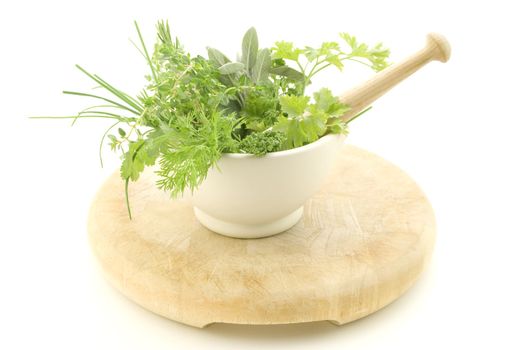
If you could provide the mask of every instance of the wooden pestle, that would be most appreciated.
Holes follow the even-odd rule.
[[[346,121],[351,121],[355,116],[397,84],[405,79],[429,62],[435,60],[442,62],[447,62],[451,53],[451,48],[449,43],[444,36],[434,33],[427,34],[426,46],[400,63],[394,64],[379,72],[371,79],[351,90],[343,94],[340,99],[344,103],[349,104],[350,110],[341,118]]]

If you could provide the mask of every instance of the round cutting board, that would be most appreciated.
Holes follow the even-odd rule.
[[[199,327],[217,322],[241,324],[281,324],[325,320],[343,324],[373,313],[396,299],[412,285],[429,259],[435,239],[435,220],[430,204],[415,182],[397,167],[377,156],[352,146],[345,145],[324,188],[306,203],[303,218],[288,231],[271,237],[245,240],[230,238],[209,231],[197,222],[188,199],[174,199],[155,187],[155,178],[153,172],[145,173],[139,181],[130,185],[130,201],[133,211],[133,221],[128,219],[124,196],[124,187],[118,173],[113,174],[102,186],[91,207],[88,229],[93,251],[109,281],[126,296],[151,311],[176,321]]]

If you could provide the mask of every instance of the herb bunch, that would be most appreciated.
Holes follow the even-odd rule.
[[[111,149],[120,153],[122,158],[120,173],[125,183],[125,191],[128,210],[131,217],[128,195],[129,182],[138,180],[145,167],[157,165],[158,187],[175,195],[197,188],[205,178],[210,168],[215,166],[223,153],[245,153],[262,156],[267,153],[295,148],[313,142],[328,133],[346,133],[346,123],[341,118],[350,108],[338,100],[329,89],[323,88],[308,97],[305,90],[316,74],[331,66],[342,70],[346,61],[354,61],[364,64],[376,71],[386,68],[389,51],[379,44],[371,48],[345,33],[340,34],[342,45],[337,42],[325,42],[319,47],[296,48],[291,42],[279,41],[271,48],[259,48],[258,36],[254,28],[250,28],[243,37],[241,57],[234,62],[217,49],[207,48],[208,57],[194,56],[185,51],[178,38],[172,37],[168,22],[160,21],[157,25],[157,40],[151,55],[147,49],[139,27],[135,21],[139,45],[135,45],[147,62],[151,72],[146,76],[148,84],[137,97],[133,97],[79,66],[77,68],[111,96],[71,91],[63,93],[96,99],[102,103],[85,109],[73,116],[42,118],[72,118],[74,123],[81,118],[106,118],[114,121],[103,134],[100,143],[100,161],[103,167],[101,154],[103,145],[108,141]]]

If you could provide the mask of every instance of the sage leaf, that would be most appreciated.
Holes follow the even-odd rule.
[[[263,49],[258,52],[255,64],[252,71],[252,79],[254,83],[258,82],[267,81],[269,76],[269,72],[271,65],[271,57],[269,49]]]
[[[219,70],[222,75],[225,75],[237,73],[241,71],[245,68],[244,64],[240,62],[229,62],[219,67]]]
[[[208,47],[207,49],[209,61],[213,62],[213,63],[219,67],[220,67],[229,62],[230,62],[230,59],[226,57],[223,53],[216,49]]]
[[[281,66],[277,67],[273,67],[270,71],[270,73],[287,77],[289,80],[294,81],[301,81],[305,78],[304,77],[302,73],[288,66]]]
[[[251,27],[244,36],[242,46],[242,61],[245,65],[247,71],[249,72],[253,69],[256,59],[258,52],[258,40],[257,33],[254,27]]]

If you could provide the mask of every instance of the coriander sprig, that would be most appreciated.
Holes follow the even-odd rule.
[[[319,48],[315,48],[308,46],[304,48],[296,48],[293,43],[285,41],[277,41],[273,50],[273,57],[277,59],[281,59],[295,63],[298,69],[302,79],[300,87],[301,94],[303,94],[306,86],[310,84],[312,77],[330,66],[334,66],[341,71],[344,66],[344,61],[352,61],[366,65],[376,71],[380,71],[388,66],[387,59],[389,55],[389,50],[384,48],[380,42],[371,48],[366,44],[358,42],[355,37],[345,33],[341,33],[340,36],[348,46],[351,51],[346,51],[336,42],[323,42]]]

